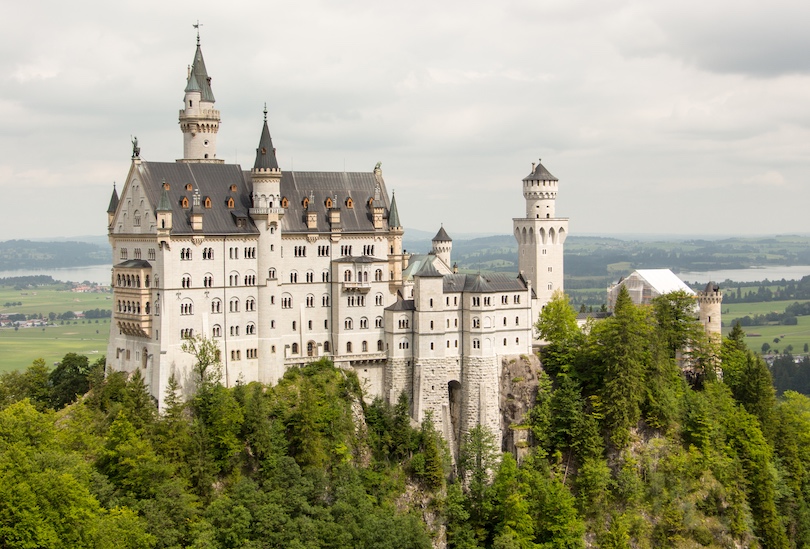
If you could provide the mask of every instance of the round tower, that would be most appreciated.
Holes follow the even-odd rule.
[[[568,219],[556,217],[555,206],[558,188],[558,180],[540,162],[532,163],[532,172],[522,180],[522,187],[526,205],[526,214],[524,218],[513,219],[514,234],[518,244],[518,268],[521,275],[533,288],[537,297],[533,305],[533,318],[537,316],[542,308],[551,298],[554,291],[563,289],[563,246],[568,233]]]
[[[718,285],[714,282],[709,282],[704,290],[696,293],[696,297],[699,307],[699,319],[708,334],[712,336],[720,337],[721,333],[721,325],[722,303],[723,295]]]
[[[432,251],[449,269],[451,265],[452,240],[442,226],[436,235],[432,240]]]
[[[211,79],[208,75],[201,50],[199,32],[197,38],[197,46],[193,62],[189,70],[184,99],[184,107],[179,113],[179,123],[184,139],[183,162],[200,162],[219,163],[224,162],[216,158],[216,140],[220,122],[220,112],[214,108],[215,99],[211,87]]]

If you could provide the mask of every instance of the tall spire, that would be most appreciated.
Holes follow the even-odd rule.
[[[199,91],[201,94],[201,100],[214,103],[215,99],[210,83],[211,79],[208,75],[201,49],[198,32],[196,49],[185,92],[194,91]]]
[[[109,214],[115,214],[116,210],[119,203],[119,198],[116,187],[114,182],[114,186],[107,212]]]
[[[276,158],[275,151],[270,134],[267,122],[267,110],[266,103],[263,111],[264,119],[262,131],[258,148],[256,150],[256,159],[254,165],[254,169],[280,169]]]
[[[390,208],[389,212],[388,221],[389,227],[402,227],[400,222],[395,197],[395,195],[392,191],[392,196]]]

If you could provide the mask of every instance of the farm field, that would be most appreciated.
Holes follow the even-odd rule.
[[[743,327],[747,335],[746,341],[750,349],[757,352],[761,352],[762,344],[767,342],[771,347],[771,353],[784,350],[788,345],[792,345],[794,355],[805,354],[803,350],[805,343],[810,344],[810,316],[799,316],[797,325],[790,326],[786,325],[751,326]],[[726,335],[732,328],[731,321],[735,318],[757,314],[763,314],[774,311],[783,312],[786,306],[796,302],[796,300],[777,301],[723,305],[723,334]],[[779,339],[778,343],[774,342],[775,337]],[[797,300],[802,303],[808,300]]]
[[[62,313],[69,311],[81,311],[93,309],[112,309],[112,293],[78,293],[63,289],[65,285],[56,285],[16,291],[13,287],[0,286],[0,313],[15,314],[20,313],[28,315],[38,313],[47,318],[49,312]],[[7,307],[3,304],[12,302],[22,302],[22,306]]]
[[[0,328],[0,373],[25,368],[38,358],[43,358],[49,367],[70,352],[87,355],[92,362],[105,354],[109,333],[109,319],[99,319],[97,325],[95,320],[77,320],[65,325],[49,326],[45,328],[21,328],[16,331],[12,328]]]

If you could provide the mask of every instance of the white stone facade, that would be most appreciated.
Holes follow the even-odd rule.
[[[554,217],[557,180],[553,178],[554,194],[537,199],[534,192],[543,182],[524,183],[528,211],[539,205],[546,216],[515,219],[515,233],[520,245],[520,277],[457,274],[451,267],[452,241],[442,227],[430,255],[403,256],[401,225],[394,198],[389,198],[379,165],[369,173],[289,172],[278,167],[266,120],[252,171],[216,160],[214,139],[201,146],[200,131],[189,132],[191,118],[217,112],[208,130],[219,129],[219,112],[213,110],[213,93],[199,82],[210,84],[198,45],[180,118],[184,141],[184,159],[167,163],[145,161],[134,150],[131,167],[119,200],[115,192],[108,211],[108,232],[113,254],[114,311],[107,357],[108,368],[130,372],[140,368],[152,395],[162,404],[170,375],[175,374],[188,393],[193,389],[189,374],[195,358],[181,350],[186,337],[199,334],[213,340],[219,348],[225,385],[254,381],[274,384],[287,369],[326,356],[357,373],[369,398],[379,397],[394,403],[403,391],[411,401],[413,419],[420,421],[430,412],[438,429],[452,442],[479,422],[499,434],[499,383],[502,358],[532,353],[536,315],[555,289],[562,286],[562,250],[568,220]],[[554,178],[544,170],[528,176]]]

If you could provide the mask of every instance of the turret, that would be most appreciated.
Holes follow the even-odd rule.
[[[259,144],[256,150],[254,166],[251,171],[251,177],[253,182],[252,203],[250,214],[255,220],[265,220],[268,224],[277,223],[279,218],[284,213],[281,207],[280,184],[282,173],[277,162],[276,153],[269,130],[267,122],[267,110],[266,105],[263,111],[264,119]]]
[[[400,220],[396,203],[395,194],[392,194],[388,216],[389,238],[389,257],[390,283],[394,286],[400,285],[402,281],[402,271],[406,266],[406,258],[403,253],[402,243],[403,229]]]
[[[220,112],[214,109],[215,100],[211,87],[211,79],[208,75],[201,50],[198,32],[196,50],[193,62],[189,69],[187,83],[184,92],[184,107],[179,114],[179,124],[184,137],[184,149],[182,162],[202,162],[219,163],[224,162],[216,158],[216,139],[220,121]]]
[[[721,333],[721,327],[722,301],[723,297],[722,292],[717,284],[713,282],[709,282],[703,291],[697,292],[696,297],[699,307],[699,318],[709,336],[715,336],[719,338]]]
[[[432,251],[449,269],[451,263],[452,240],[444,229],[442,225],[436,235],[432,240]]]
[[[111,229],[113,224],[115,214],[119,203],[119,199],[115,184],[114,182],[114,187],[107,211],[108,215],[108,229]]]
[[[533,304],[532,314],[535,319],[542,308],[551,298],[554,291],[563,289],[563,247],[568,231],[568,218],[556,218],[555,206],[558,188],[558,180],[540,163],[532,163],[531,173],[522,179],[522,189],[525,200],[525,217],[513,219],[514,234],[518,244],[518,269],[521,276],[534,288],[537,299]]]

